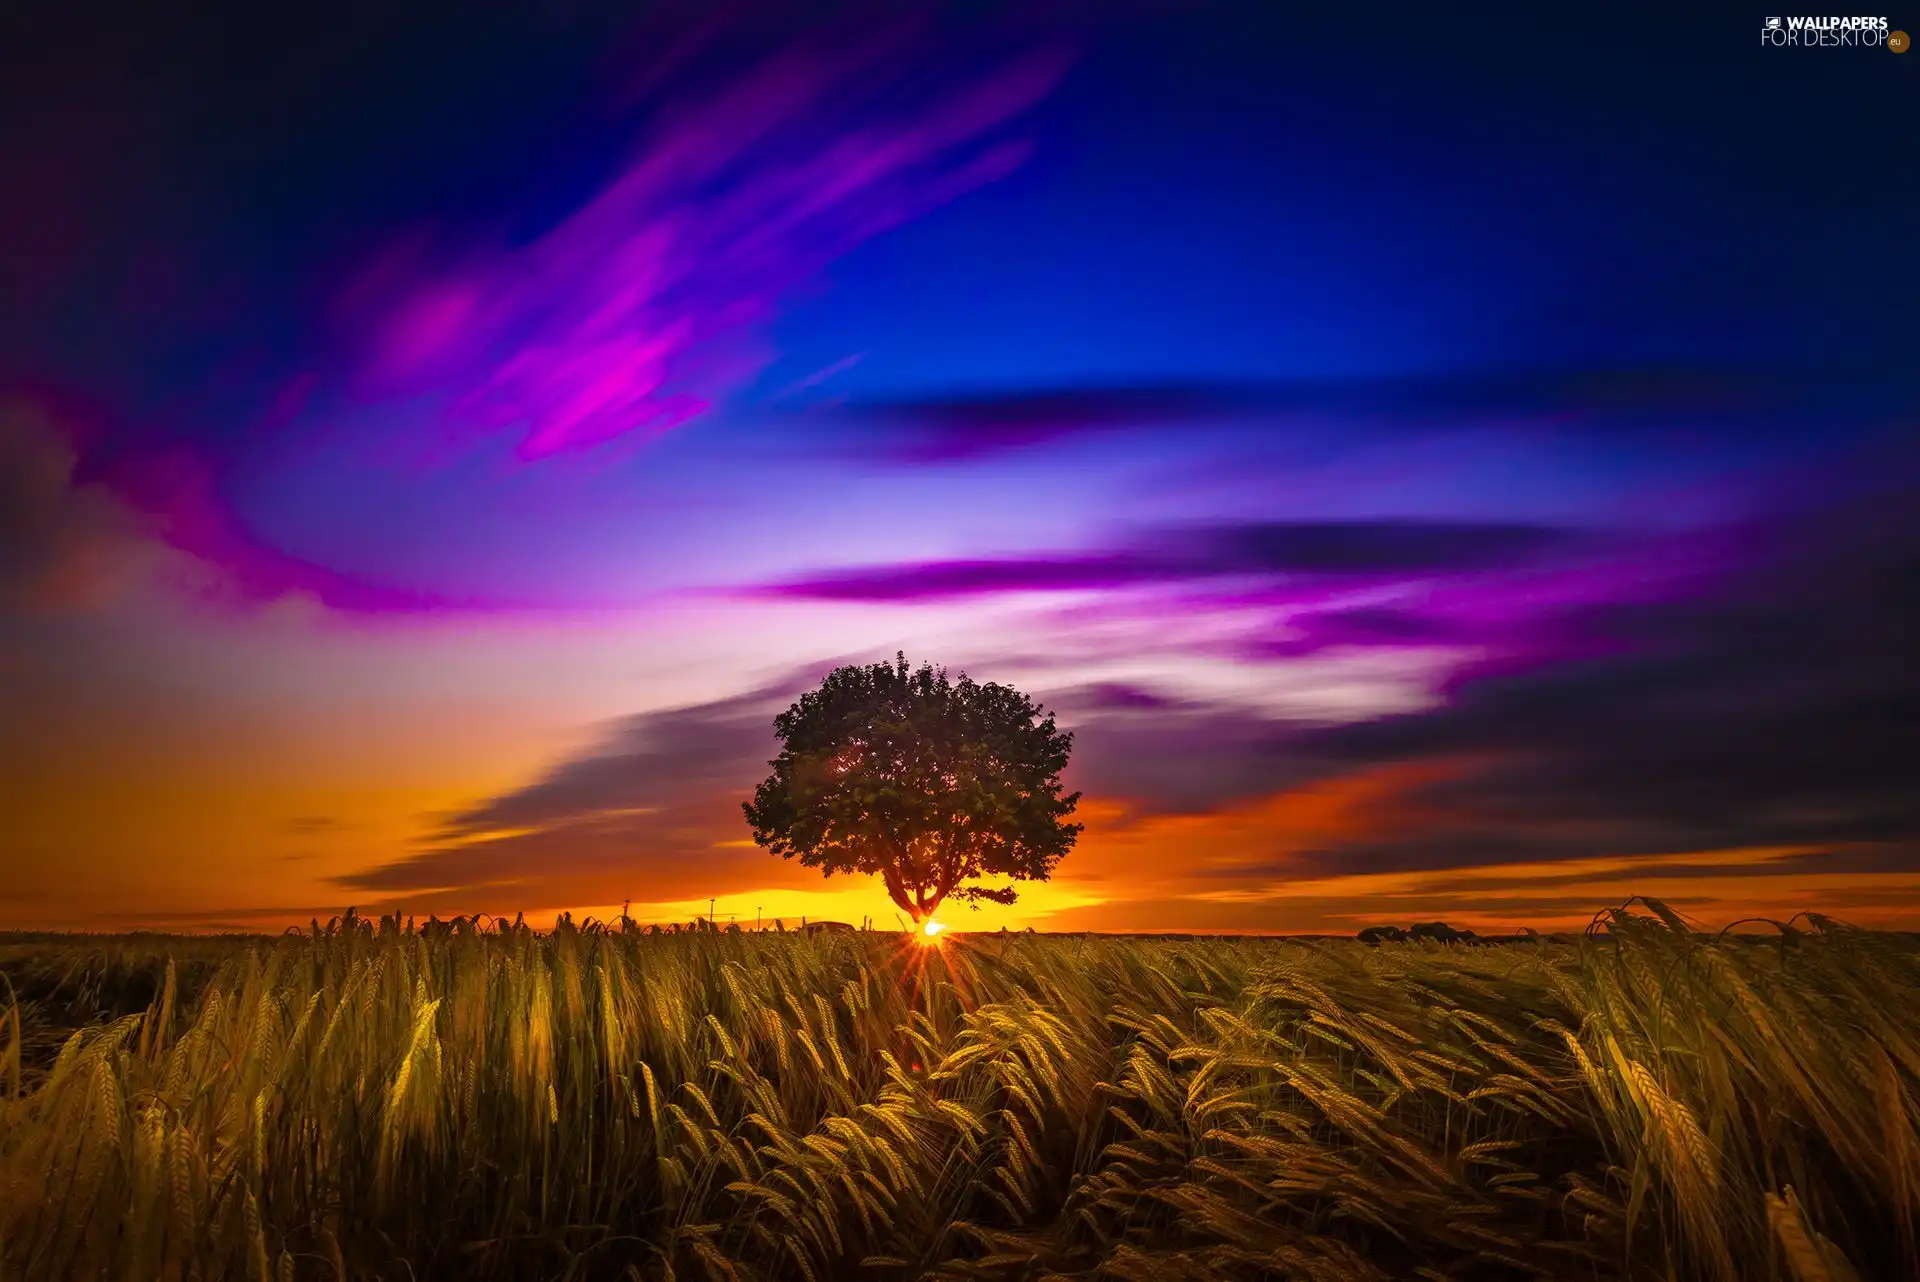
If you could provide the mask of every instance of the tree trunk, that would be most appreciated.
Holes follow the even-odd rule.
[[[891,900],[909,916],[916,929],[933,914],[952,888],[944,879],[930,884],[916,884],[909,888],[897,867],[883,867],[882,878]]]
[[[896,876],[889,874],[885,879],[889,895],[893,902],[910,916],[916,928],[923,919],[926,912],[919,907],[916,897],[908,892]]]

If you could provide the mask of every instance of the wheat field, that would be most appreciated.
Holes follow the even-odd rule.
[[[1657,902],[1606,912],[1587,935],[1502,945],[985,936],[923,949],[896,936],[646,931],[564,922],[548,933],[484,919],[414,930],[351,918],[273,940],[149,940],[143,952],[80,940],[18,943],[0,953],[14,987],[53,969],[101,984],[144,974],[143,1009],[86,1023],[57,1047],[35,1036],[45,1003],[14,995],[0,1042],[0,1278],[15,1279],[303,1279],[1400,1278],[1920,1279],[1920,947],[1910,938],[1853,931],[1815,917],[1759,937],[1697,934]]]

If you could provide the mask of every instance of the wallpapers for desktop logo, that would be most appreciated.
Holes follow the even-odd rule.
[[[1887,16],[1772,16],[1765,19],[1761,34],[1762,46],[1782,47],[1848,47],[1869,48],[1885,46],[1894,52],[1905,52],[1910,42],[1905,32],[1892,30]]]

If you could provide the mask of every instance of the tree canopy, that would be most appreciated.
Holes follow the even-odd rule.
[[[774,721],[782,750],[744,810],[757,844],[824,872],[880,875],[893,902],[920,924],[946,899],[1013,903],[1014,889],[967,884],[984,877],[1045,881],[1082,830],[1068,821],[1080,794],[1062,795],[1061,778],[1073,741],[1033,699],[1007,685],[974,681],[925,664],[912,671],[901,653],[895,663],[839,667]]]

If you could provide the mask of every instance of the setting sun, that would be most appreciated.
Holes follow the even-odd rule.
[[[929,919],[921,926],[922,943],[929,944],[936,942],[938,935],[946,929],[945,925],[937,920]]]

